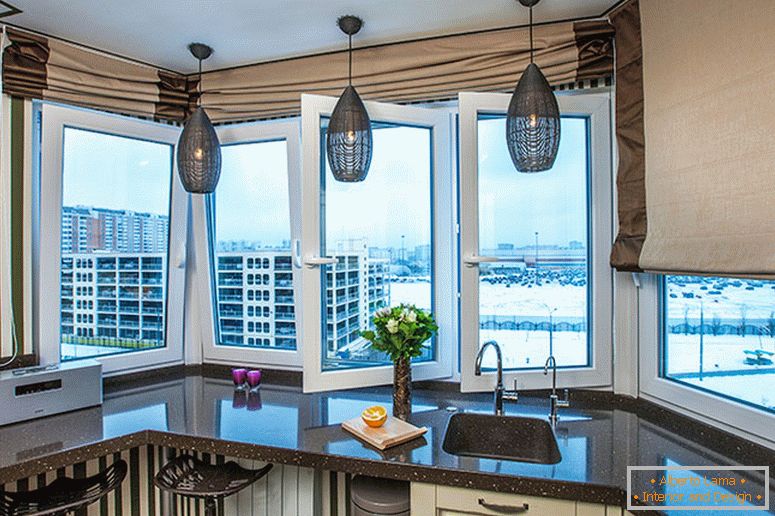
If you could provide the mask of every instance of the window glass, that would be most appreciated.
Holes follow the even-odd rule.
[[[222,345],[294,350],[297,346],[291,250],[290,208],[286,140],[277,140],[227,145],[222,148],[222,172],[214,202],[215,238],[215,273],[218,341]]]
[[[489,340],[496,340],[502,348],[504,369],[542,368],[547,357],[553,353],[558,367],[588,366],[590,362],[589,301],[590,297],[589,240],[590,225],[588,147],[588,122],[586,118],[563,117],[561,122],[562,138],[557,159],[552,170],[539,173],[520,173],[515,170],[504,142],[505,116],[480,115],[478,122],[479,218],[479,255],[500,258],[501,261],[479,264],[480,345]],[[486,353],[483,364],[488,368],[495,367],[495,353]]]
[[[64,131],[61,230],[61,284],[60,297],[61,359],[65,360],[114,354],[165,347],[165,333],[172,149],[171,145],[67,127]]]
[[[399,125],[380,124],[373,127],[373,155],[369,173],[366,181],[355,183],[338,182],[334,179],[325,152],[325,124],[322,130],[321,159],[326,162],[321,168],[321,255],[337,258],[337,263],[322,268],[323,370],[388,364],[391,360],[385,354],[372,351],[358,332],[369,328],[371,315],[380,307],[408,303],[427,310],[432,310],[432,260],[431,129]],[[432,360],[435,355],[434,345],[430,345],[418,360]]]
[[[665,276],[663,292],[663,334],[662,375],[672,380],[775,412],[775,307],[775,282],[716,277],[680,276]]]

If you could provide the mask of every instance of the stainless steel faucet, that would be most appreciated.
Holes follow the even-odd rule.
[[[493,346],[496,352],[497,364],[497,379],[494,394],[494,411],[496,415],[503,415],[503,402],[504,398],[514,401],[518,401],[518,395],[516,391],[516,379],[515,382],[515,391],[505,391],[503,384],[503,378],[502,355],[500,347],[496,341],[487,341],[481,347],[477,353],[475,367],[475,376],[481,376],[481,365],[484,353],[488,347]]]
[[[564,399],[559,399],[556,393],[556,371],[557,367],[556,360],[552,354],[547,359],[544,368],[544,375],[547,375],[550,367],[552,368],[552,389],[549,397],[550,401],[550,412],[549,419],[551,423],[555,424],[558,418],[557,412],[558,408],[566,408],[570,406],[570,402],[568,398],[568,389],[564,389]]]

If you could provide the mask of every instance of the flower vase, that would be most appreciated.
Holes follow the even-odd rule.
[[[393,416],[399,419],[406,421],[411,413],[411,359],[407,357],[402,357],[394,362],[393,397]]]

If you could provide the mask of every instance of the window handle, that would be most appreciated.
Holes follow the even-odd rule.
[[[174,260],[173,261],[173,266],[178,269],[185,269],[186,265],[186,254],[184,250],[180,250],[177,254]]]
[[[304,258],[304,263],[307,267],[311,268],[324,265],[329,265],[337,263],[337,258],[325,257],[315,256],[309,255]]]
[[[482,263],[512,262],[520,262],[524,261],[522,257],[499,257],[489,256],[469,255],[462,260],[467,266],[472,267]]]
[[[303,266],[301,258],[301,244],[300,239],[294,239],[292,247],[292,259],[294,267],[300,270]]]

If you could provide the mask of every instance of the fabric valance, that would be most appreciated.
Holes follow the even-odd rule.
[[[183,121],[197,101],[198,78],[161,70],[51,38],[8,27],[9,46],[4,50],[3,75],[5,93],[16,96],[54,101],[155,119]],[[526,28],[511,28],[366,47],[354,51],[354,84],[365,99],[404,103],[455,98],[460,91],[511,91],[529,60],[529,37]],[[214,122],[232,122],[299,114],[301,93],[339,95],[346,83],[347,51],[342,51],[257,64],[205,73],[202,80],[202,104]],[[559,89],[583,85],[601,85],[609,83],[613,74],[613,30],[606,20],[545,24],[535,28],[535,57],[551,84]]]
[[[6,28],[9,45],[5,48],[3,58],[3,92],[9,95],[65,103],[101,110],[160,120],[183,121],[189,105],[189,95],[186,76],[146,66],[52,38],[48,38],[8,27]]]
[[[364,99],[403,103],[456,98],[460,91],[510,92],[529,61],[529,41],[527,28],[514,28],[440,37],[354,49],[353,83]],[[296,115],[300,112],[300,94],[307,93],[338,96],[346,84],[347,52],[343,51],[258,64],[205,73],[202,80],[202,101],[214,123]],[[535,28],[535,58],[552,85],[558,88],[580,83],[603,84],[613,76],[613,29],[606,20],[549,24]]]

